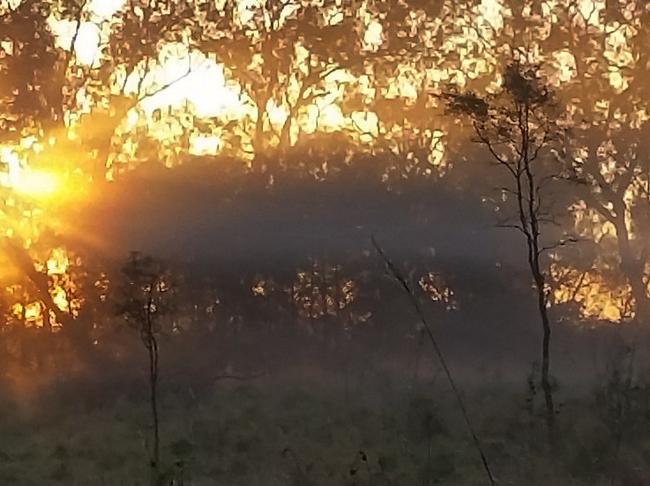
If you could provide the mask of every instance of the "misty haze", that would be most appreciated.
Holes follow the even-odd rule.
[[[431,486],[436,485],[649,486],[650,477],[650,7],[637,0],[0,0],[0,456],[0,486]]]

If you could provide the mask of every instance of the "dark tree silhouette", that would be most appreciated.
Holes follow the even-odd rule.
[[[501,189],[505,199],[514,199],[514,213],[499,222],[500,227],[516,229],[523,235],[526,244],[528,265],[534,285],[543,335],[541,350],[541,381],[546,407],[546,418],[548,429],[551,434],[555,420],[555,411],[550,371],[551,365],[551,321],[548,310],[550,304],[546,263],[544,259],[545,253],[573,241],[571,237],[548,244],[544,242],[549,239],[544,228],[556,220],[547,190],[548,185],[561,174],[561,167],[545,158],[552,144],[558,141],[561,132],[553,102],[553,95],[540,76],[537,66],[528,67],[515,62],[505,70],[503,91],[494,97],[484,98],[471,93],[445,95],[452,112],[464,114],[471,119],[477,143],[484,145],[498,166],[505,169],[510,184]]]
[[[161,263],[151,257],[145,256],[133,251],[122,270],[123,280],[118,298],[117,311],[127,324],[138,333],[148,357],[148,381],[150,396],[151,415],[153,431],[153,442],[150,453],[150,462],[152,473],[152,484],[159,485],[161,480],[159,414],[158,401],[159,367],[159,336],[162,330],[162,319],[169,314],[172,308],[171,289],[168,274]]]

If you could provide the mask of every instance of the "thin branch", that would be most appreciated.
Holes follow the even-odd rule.
[[[151,92],[145,94],[137,98],[136,104],[140,103],[145,100],[149,98],[153,97],[171,87],[177,83],[188,77],[192,73],[191,54],[192,53],[188,53],[188,67],[185,73],[171,81],[157,88]]]
[[[445,358],[417,297],[404,276],[383,250],[373,235],[371,241],[375,249],[384,262],[387,269],[393,277],[401,286],[407,295],[411,303],[419,318],[424,330],[430,341],[445,373],[447,379],[455,397],[464,420],[473,441],[475,447],[480,456],[483,466],[491,486],[496,486],[496,481],[491,471],[487,458],[477,434],[471,421],[462,396],[453,378],[451,370]]]
[[[83,12],[89,0],[84,0],[79,7],[75,21],[76,23],[75,31],[71,40],[70,49],[66,56],[65,66],[66,70],[68,69],[74,53],[76,57],[75,46],[80,31],[82,20]]]
[[[521,225],[512,223],[511,224],[507,223],[497,223],[496,226],[498,228],[510,229],[514,229],[521,232],[523,234],[528,237],[530,235],[529,234]]]
[[[151,60],[149,56],[145,59],[145,64],[143,69],[139,80],[137,85],[136,98],[140,98],[144,81],[147,76],[148,76],[150,69],[150,62]],[[128,75],[127,77],[124,79],[128,79]]]
[[[529,158],[529,162],[533,162],[538,158],[540,151],[544,148],[551,137],[550,133],[548,130],[544,130],[544,134],[541,141],[540,140]]]
[[[472,122],[476,133],[479,138],[480,143],[484,144],[487,147],[491,154],[498,163],[502,165],[516,178],[519,177],[515,170],[510,163],[501,157],[496,151],[491,141],[485,136],[476,122]]]
[[[539,251],[539,254],[542,254],[546,252],[550,251],[573,244],[578,243],[581,239],[574,237],[568,237],[560,240],[554,244],[542,247]]]

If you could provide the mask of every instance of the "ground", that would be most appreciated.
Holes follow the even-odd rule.
[[[172,484],[250,486],[301,485],[488,485],[478,454],[471,441],[452,394],[440,376],[418,381],[386,374],[361,372],[346,380],[333,378],[324,383],[304,376],[300,379],[262,378],[245,382],[219,382],[200,392],[163,383],[161,413],[164,462]],[[571,399],[558,387],[559,406],[556,445],[549,448],[540,402],[534,384],[523,379],[519,388],[510,384],[487,383],[463,394],[498,484],[565,485],[648,485],[650,454],[648,395],[644,387],[629,387],[613,374],[608,383]],[[39,486],[47,484],[84,485],[147,485],[147,448],[149,433],[149,411],[145,393],[115,389],[108,399],[98,400],[76,383],[76,393],[64,386],[53,387],[28,404],[5,399],[0,420],[0,484]]]

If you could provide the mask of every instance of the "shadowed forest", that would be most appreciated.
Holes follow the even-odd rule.
[[[210,486],[431,486],[435,485],[650,486],[650,55],[650,7],[641,0],[0,0],[0,485]]]

